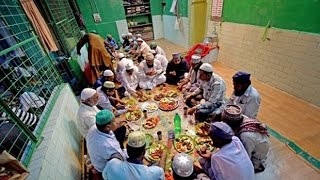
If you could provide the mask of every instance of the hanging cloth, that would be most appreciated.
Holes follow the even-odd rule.
[[[21,3],[23,8],[36,31],[40,39],[46,50],[47,51],[58,51],[57,45],[56,44],[46,23],[38,9],[33,0],[20,0]]]

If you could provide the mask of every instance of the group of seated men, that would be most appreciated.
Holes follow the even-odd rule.
[[[123,147],[127,132],[120,119],[114,117],[134,109],[126,107],[121,98],[125,96],[132,96],[137,97],[142,95],[141,89],[152,89],[161,84],[167,83],[174,85],[183,93],[185,102],[189,107],[188,114],[194,114],[197,121],[210,121],[210,129],[209,134],[215,147],[220,148],[215,154],[206,149],[197,151],[202,158],[199,162],[205,178],[214,179],[254,179],[254,173],[264,171],[269,147],[268,133],[266,127],[256,119],[260,104],[260,96],[256,89],[251,85],[250,74],[243,72],[238,72],[232,77],[234,90],[230,98],[226,101],[225,96],[226,86],[224,81],[219,75],[215,74],[212,65],[206,63],[202,63],[200,55],[193,55],[190,65],[177,53],[172,54],[173,58],[168,62],[165,57],[164,61],[159,60],[163,55],[157,53],[156,48],[162,49],[154,43],[149,46],[143,40],[138,47],[144,43],[149,47],[143,59],[137,66],[120,52],[117,64],[116,76],[111,70],[104,71],[103,76],[96,81],[94,88],[85,88],[81,94],[81,102],[78,113],[78,127],[81,134],[86,139],[88,152],[95,170],[105,179],[142,179],[164,179],[164,171],[163,171],[166,153],[161,154],[160,167],[149,167],[142,164],[145,151],[145,135],[140,131],[129,133],[127,148]],[[198,175],[203,175],[200,170],[189,161],[178,160],[191,158],[184,154],[180,154],[173,158],[172,166],[174,179],[196,179]],[[185,166],[190,166],[190,172],[183,172]],[[117,87],[115,81],[121,82],[121,86]]]

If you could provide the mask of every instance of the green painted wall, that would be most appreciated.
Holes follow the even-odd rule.
[[[162,3],[161,5],[162,0],[150,0],[151,6],[151,14],[154,15],[161,15],[162,13]]]
[[[320,33],[320,0],[224,0],[223,17],[223,21],[264,26],[271,20],[272,21],[271,26],[279,28],[318,33]]]
[[[183,17],[188,17],[188,4],[189,0],[178,0],[178,2],[179,14]],[[166,1],[166,5],[164,13],[165,15],[169,15],[174,16],[174,14],[170,12],[170,10],[172,3],[173,0],[164,0]]]
[[[96,30],[102,37],[106,38],[107,34],[111,34],[115,39],[115,40],[119,41],[118,32],[115,21],[120,20],[124,20],[125,18],[125,14],[123,6],[121,0],[77,0],[77,3],[82,14],[86,25],[87,31],[89,32],[92,30]],[[100,23],[95,23],[93,17],[93,13],[96,13],[99,12],[102,20]]]

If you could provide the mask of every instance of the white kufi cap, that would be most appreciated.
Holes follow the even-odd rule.
[[[137,38],[137,41],[139,41],[143,42],[143,39],[141,38]]]
[[[96,92],[97,91],[91,88],[86,88],[84,89],[83,89],[80,96],[81,96],[81,100],[85,101],[86,100],[92,97]]]
[[[126,56],[122,53],[119,53],[118,56],[120,60],[122,58]]]
[[[108,69],[104,71],[103,76],[108,77],[108,76],[112,76],[115,74],[110,70]]]
[[[210,72],[208,73],[213,72],[213,68],[212,65],[211,65],[208,63],[204,63],[200,66],[200,70],[207,72]]]

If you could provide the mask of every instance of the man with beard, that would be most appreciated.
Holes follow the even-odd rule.
[[[148,53],[146,56],[146,60],[143,60],[139,65],[139,74],[140,78],[139,87],[143,89],[152,89],[158,85],[162,84],[166,81],[166,77],[163,73],[163,69],[160,62],[156,59],[154,59],[154,57],[152,53]]]
[[[122,75],[122,79],[121,83],[124,88],[125,86],[126,92],[126,93],[131,95],[135,97],[142,96],[142,93],[136,90],[139,84],[139,81],[137,67],[130,63],[125,66],[125,71],[122,72],[121,77]]]
[[[250,159],[251,159],[253,165],[256,173],[264,171],[267,163],[266,162],[269,150],[270,143],[269,140],[269,136],[267,128],[263,123],[256,119],[248,118],[242,115],[240,106],[234,105],[227,105],[222,113],[221,117],[222,121],[226,122],[233,130],[236,136],[240,139],[246,150]]]
[[[150,50],[150,54],[151,53],[154,55],[155,59],[159,60],[163,68],[163,71],[166,71],[168,65],[168,61],[166,57],[160,54],[159,54],[154,50]]]
[[[245,72],[240,72],[239,70],[233,77],[233,81],[234,91],[231,96],[227,103],[228,104],[234,104],[240,106],[242,110],[243,115],[244,115],[250,118],[256,118],[257,116],[260,105],[260,96],[258,92],[255,88],[251,86],[250,74],[249,74]]]
[[[115,78],[114,73],[110,70],[105,70],[102,77],[99,78],[96,82],[94,86],[94,88],[98,90],[99,87],[103,86],[104,82],[109,81],[110,81],[114,82]],[[116,87],[116,90],[114,95],[113,96],[114,98],[119,99],[124,97],[125,95],[125,88],[122,86],[118,87]]]
[[[192,92],[200,86],[201,81],[199,78],[199,69],[202,64],[203,64],[201,60],[201,56],[197,55],[192,55],[191,60],[191,67],[187,76],[178,83],[178,89],[186,96]],[[202,96],[197,99],[197,100],[201,101]]]
[[[115,155],[122,160],[126,160],[127,154],[123,147],[123,143],[126,132],[126,128],[124,126],[118,127],[120,126],[120,122],[116,120],[112,112],[108,110],[100,110],[96,115],[96,120],[95,125],[92,126],[88,132],[87,137],[87,147],[90,158],[94,168],[98,171],[98,175],[102,178],[102,172],[104,168],[107,164],[110,158]]]
[[[119,48],[116,42],[113,38],[111,34],[108,34],[106,39],[104,40],[108,42],[110,46],[116,50],[120,49]]]
[[[98,91],[99,97],[98,104],[99,108],[103,109],[107,109],[114,112],[115,116],[118,116],[127,112],[128,111],[133,111],[133,109],[125,107],[125,103],[119,99],[113,97],[115,93],[115,86],[114,82],[110,81],[106,81],[102,87],[97,88],[97,93]]]
[[[116,78],[118,82],[121,82],[121,77],[122,79],[121,73],[125,70],[125,66],[129,63],[133,64],[133,61],[130,59],[126,58],[124,54],[122,53],[120,53],[118,54],[119,60],[117,64],[116,74]]]
[[[212,152],[204,146],[197,152],[202,158],[199,159],[199,162],[202,168],[211,179],[218,180],[255,180],[254,169],[249,157],[243,145],[238,137],[234,136],[233,130],[226,123],[222,122],[215,122],[210,124],[209,135],[212,141],[213,146],[219,150]]]
[[[151,50],[147,43],[141,38],[137,38],[137,42],[138,46],[137,51],[135,53],[136,55],[141,56],[146,56],[147,52],[148,54],[150,50]]]
[[[225,95],[226,87],[224,80],[219,76],[217,74],[213,73],[213,66],[207,63],[203,63],[200,67],[199,74],[199,78],[204,82],[200,84],[202,85],[198,88],[189,95],[186,98],[186,102],[191,101],[190,99],[202,94],[203,98],[198,105],[194,106],[188,110],[188,114],[193,115],[191,114],[195,114],[195,117],[197,121],[205,121],[211,113],[213,113],[220,108],[221,105],[224,104],[224,99]]]
[[[77,126],[81,135],[82,135],[85,139],[89,130],[96,122],[96,115],[99,111],[99,110],[96,106],[99,99],[99,95],[96,90],[90,88],[86,88],[82,90],[81,95],[80,94],[81,100],[80,105],[77,114]]]
[[[168,84],[177,85],[177,84],[180,80],[184,79],[185,73],[187,73],[189,70],[189,66],[186,60],[181,58],[180,55],[180,53],[173,53],[172,55],[173,59],[169,62],[166,71],[166,81]]]
[[[166,163],[167,152],[164,149],[161,153],[159,164],[160,167],[156,166],[148,166],[143,164],[144,159],[146,151],[146,137],[144,132],[140,131],[134,131],[129,134],[128,138],[127,149],[127,153],[129,157],[127,161],[123,161],[117,157],[113,158],[108,162],[103,171],[103,175],[104,179],[113,180],[154,180],[164,180],[164,171]]]

